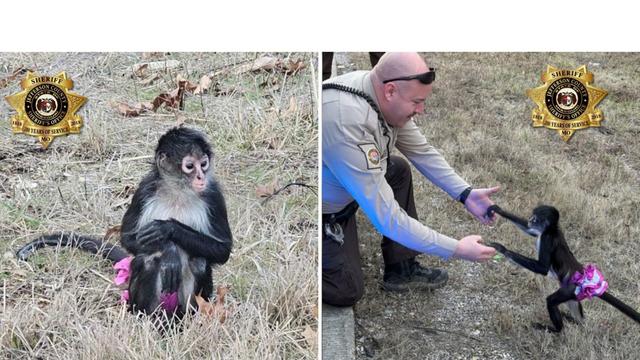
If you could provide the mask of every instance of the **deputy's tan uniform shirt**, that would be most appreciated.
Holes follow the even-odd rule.
[[[363,98],[347,92],[331,89],[322,91],[322,186],[322,210],[325,214],[338,212],[355,199],[376,228],[384,235],[414,250],[447,258],[453,254],[458,241],[437,232],[407,215],[394,198],[393,192],[384,176],[386,172],[388,153],[394,146],[428,179],[456,200],[469,185],[455,173],[439,152],[429,145],[412,119],[402,128],[395,128],[379,121],[377,113]],[[363,91],[378,103],[373,89],[368,71],[357,71],[327,80],[326,83],[337,83]],[[388,129],[388,136],[384,136],[383,125]]]

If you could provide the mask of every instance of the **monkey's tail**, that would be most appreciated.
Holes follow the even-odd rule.
[[[613,306],[617,309],[637,322],[640,323],[640,314],[635,310],[611,294],[607,291],[600,295],[600,298]]]
[[[34,240],[20,248],[16,253],[17,259],[26,261],[29,256],[39,249],[47,246],[66,247],[74,247],[88,252],[94,254],[98,254],[104,258],[109,260],[114,263],[130,255],[122,248],[116,245],[110,244],[87,236],[71,233],[58,233],[56,234],[44,235]]]

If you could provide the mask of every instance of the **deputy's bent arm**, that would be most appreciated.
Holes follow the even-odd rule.
[[[396,148],[407,157],[418,170],[433,183],[446,192],[453,199],[458,200],[459,196],[470,185],[462,179],[448,163],[445,159],[433,146],[429,145],[425,137],[417,127],[414,121],[410,120],[403,128],[397,129],[398,134],[397,137]]]
[[[376,228],[382,234],[399,243],[414,250],[439,256],[448,259],[454,252],[458,241],[435,231],[409,216],[400,206],[394,198],[392,189],[387,182],[381,169],[368,170],[365,155],[355,143],[359,140],[351,139],[344,139],[345,141],[330,143],[323,143],[323,161],[327,167],[357,202]],[[345,136],[349,137],[349,130]],[[369,141],[373,142],[372,137]]]

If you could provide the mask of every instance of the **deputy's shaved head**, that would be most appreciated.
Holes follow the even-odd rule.
[[[373,88],[377,98],[379,107],[387,123],[395,127],[403,127],[413,116],[424,112],[424,102],[432,91],[432,84],[422,84],[419,80],[399,81],[392,81],[385,84],[385,80],[421,74],[428,72],[429,68],[426,62],[419,54],[412,52],[396,52],[394,53],[385,53],[371,72],[370,77]]]
[[[383,55],[372,71],[379,80],[382,81],[394,78],[419,74],[427,72],[429,68],[424,59],[419,54],[412,52],[390,52]]]

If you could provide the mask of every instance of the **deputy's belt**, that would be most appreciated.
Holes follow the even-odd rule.
[[[322,219],[323,223],[327,222],[332,223],[344,223],[352,216],[356,213],[359,207],[358,203],[355,201],[353,201],[350,203],[341,210],[335,213],[325,214],[322,215]]]
[[[341,246],[344,244],[344,234],[342,224],[345,224],[349,218],[353,216],[356,212],[358,208],[358,205],[356,201],[353,201],[344,208],[338,212],[330,214],[324,214],[322,219],[324,231],[328,238],[336,242]]]

